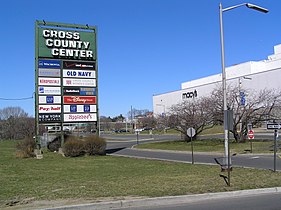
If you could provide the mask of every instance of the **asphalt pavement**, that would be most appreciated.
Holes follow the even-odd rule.
[[[225,197],[215,198],[211,198],[207,196],[198,200],[193,200],[187,201],[183,203],[179,202],[176,202],[172,204],[163,205],[162,206],[160,202],[158,205],[142,206],[133,206],[121,208],[112,208],[115,210],[172,210],[170,209],[177,210],[226,210],[224,209],[231,210],[277,210],[281,208],[281,193],[269,193],[253,194],[249,195],[242,192],[242,195],[236,196],[230,196],[228,197],[225,193]]]
[[[160,210],[171,210],[169,209],[178,210],[186,210],[190,209],[194,210],[198,209],[203,210],[222,210],[226,209],[235,210],[239,209],[252,210],[279,210],[281,206],[281,188],[278,187],[274,188],[267,188],[263,189],[247,190],[218,193],[210,193],[191,195],[175,196],[171,196],[151,198],[128,200],[123,200],[94,203],[57,207],[44,209],[47,210],[77,210],[75,209],[84,210],[103,210],[107,209],[124,210],[130,209],[131,210],[153,210],[151,209]]]
[[[138,144],[142,144],[148,142],[155,142],[173,140],[179,140],[181,137],[178,135],[139,135],[137,140],[136,135],[112,135],[105,137],[108,142],[108,147],[107,147],[109,155],[122,156],[137,158],[155,159],[157,160],[174,161],[178,162],[191,163],[192,159],[191,152],[167,151],[157,150],[135,149],[134,146]],[[270,170],[274,170],[274,153],[270,154],[239,154],[231,157],[232,167],[245,167],[263,169]],[[223,154],[218,153],[214,153],[194,152],[194,164],[208,164],[217,165],[215,159],[221,163],[223,162]],[[281,172],[281,160],[279,156],[277,156],[276,161],[276,170]],[[265,134],[262,134],[262,138]]]

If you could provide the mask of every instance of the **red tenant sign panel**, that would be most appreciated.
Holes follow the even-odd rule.
[[[96,104],[96,96],[65,96],[63,97],[64,103],[65,104]]]

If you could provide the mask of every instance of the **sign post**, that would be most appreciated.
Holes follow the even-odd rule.
[[[278,129],[281,129],[281,124],[275,123],[268,123],[267,125],[267,129],[270,130],[274,130],[274,172],[276,172],[276,163],[277,147],[277,141],[278,133]]]
[[[194,160],[193,147],[193,139],[192,138],[195,136],[196,132],[194,128],[191,127],[187,129],[187,135],[191,138],[191,144],[192,158],[192,164],[194,164]]]
[[[277,139],[278,131],[276,128],[274,131],[274,172],[276,172],[276,160],[277,146]]]
[[[250,141],[250,142],[251,154],[252,152],[252,141],[251,140],[255,139],[254,138],[254,131],[253,130],[249,130],[248,134],[248,138]]]

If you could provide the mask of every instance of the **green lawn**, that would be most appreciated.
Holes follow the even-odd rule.
[[[174,150],[181,151],[191,151],[191,142],[181,141],[168,141],[166,142],[161,142],[142,144],[138,145],[137,148],[148,149]],[[223,153],[224,151],[224,140],[220,139],[209,139],[207,140],[197,140],[193,141],[193,145],[195,153],[196,152],[216,152]],[[253,141],[252,144],[252,152],[255,153],[272,153],[273,145],[273,141]],[[236,143],[232,141],[230,141],[229,146],[230,144],[230,149],[232,153],[238,153],[242,154],[247,152],[251,149],[251,145],[250,142],[242,143]]]
[[[105,198],[124,197],[128,196],[132,197],[148,197],[202,193],[248,189],[281,186],[281,174],[269,171],[237,168],[233,170],[231,187],[227,187],[223,179],[219,177],[220,171],[220,166],[212,166],[196,165],[158,161],[126,158],[121,157],[105,156],[70,158],[66,158],[56,153],[44,152],[44,159],[38,160],[33,158],[23,159],[15,158],[15,141],[0,141],[0,208],[6,207],[11,201],[20,202],[25,199],[29,199],[33,201],[44,200],[73,199],[77,199],[81,198],[91,200],[95,200]]]

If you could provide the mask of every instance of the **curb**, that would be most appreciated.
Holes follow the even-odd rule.
[[[136,148],[134,147],[138,145],[134,145],[130,148],[133,150],[139,151],[143,151],[160,152],[171,153],[188,154],[192,154],[192,152],[190,151],[185,151],[175,150],[171,150],[155,149],[148,149]],[[223,152],[194,152],[194,154],[211,155],[217,156],[218,155],[223,155]]]
[[[76,209],[83,210],[102,210],[116,208],[142,207],[153,206],[160,206],[177,204],[181,204],[195,202],[206,200],[219,199],[224,198],[237,197],[257,195],[263,194],[276,193],[281,193],[281,187],[276,187],[272,188],[267,188],[248,190],[234,191],[228,192],[210,193],[191,195],[174,196],[170,196],[151,198],[142,199],[128,200],[122,200],[109,202],[105,202],[86,204],[66,206],[50,208],[46,208],[43,210],[72,210]]]
[[[133,158],[138,159],[150,160],[163,161],[170,162],[181,163],[190,164],[193,162],[189,161],[173,160],[169,159],[155,158],[148,157],[136,156],[125,155],[119,154],[110,154],[110,156],[123,157]],[[218,164],[216,163],[205,163],[197,162],[194,164],[203,165],[207,165],[218,166]]]

